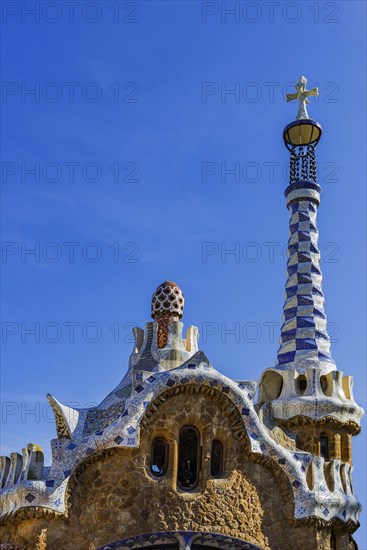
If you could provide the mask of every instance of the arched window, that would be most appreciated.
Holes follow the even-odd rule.
[[[200,444],[198,431],[194,427],[186,426],[181,429],[179,439],[178,466],[178,485],[180,489],[187,491],[192,490],[197,485],[199,478]]]
[[[297,379],[297,387],[299,394],[303,395],[305,392],[307,388],[307,379],[304,375],[300,375]]]
[[[337,550],[336,536],[334,531],[332,531],[330,537],[330,550]]]
[[[151,462],[151,471],[154,475],[159,477],[163,476],[167,472],[168,464],[168,446],[167,441],[163,438],[155,438],[152,445]]]
[[[283,386],[283,377],[279,373],[269,370],[264,375],[261,380],[259,389],[260,393],[260,400],[261,404],[270,401],[275,400],[279,398],[282,392]]]
[[[320,455],[326,460],[330,459],[329,458],[329,439],[326,433],[321,433],[320,438]]]
[[[222,475],[223,471],[223,444],[218,440],[213,440],[211,448],[211,476],[214,478],[218,478]]]
[[[321,389],[325,395],[329,395],[330,393],[329,389],[329,385],[327,376],[324,375],[320,377],[320,385]]]

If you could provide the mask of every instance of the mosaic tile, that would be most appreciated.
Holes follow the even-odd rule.
[[[48,479],[38,480],[34,492],[28,494],[22,481],[13,490],[17,500],[10,498],[5,507],[6,513],[18,506],[32,506],[33,500],[49,509],[63,509],[68,479],[85,457],[94,453],[98,441],[98,449],[106,449],[120,444],[122,448],[137,446],[139,426],[150,404],[169,387],[191,384],[205,385],[227,395],[242,416],[243,430],[249,435],[250,452],[272,458],[287,477],[293,488],[296,517],[318,516],[323,517],[328,509],[328,519],[335,517],[357,521],[360,508],[357,500],[351,492],[348,472],[346,472],[348,490],[346,495],[341,485],[339,464],[335,463],[333,473],[336,489],[333,495],[335,503],[330,503],[331,494],[326,484],[324,472],[324,461],[306,453],[286,449],[277,443],[269,433],[269,425],[274,425],[274,418],[284,419],[300,414],[307,415],[308,410],[301,397],[297,393],[295,382],[295,373],[304,372],[308,375],[308,387],[315,399],[307,399],[326,413],[333,407],[333,414],[338,415],[338,401],[332,397],[328,402],[321,392],[319,365],[332,361],[326,327],[319,263],[316,244],[317,234],[315,219],[315,210],[304,205],[293,209],[292,235],[288,245],[289,253],[287,272],[286,294],[280,344],[275,371],[281,373],[286,401],[280,396],[271,403],[271,415],[264,405],[261,412],[262,416],[258,414],[259,405],[252,402],[258,386],[256,381],[233,381],[216,371],[203,352],[195,352],[181,364],[167,370],[167,362],[161,364],[154,359],[161,353],[154,345],[154,336],[157,330],[155,323],[150,323],[144,343],[150,348],[131,356],[129,373],[99,406],[79,411],[78,426],[71,438],[52,442],[53,456],[51,470],[47,470]],[[343,418],[356,418],[359,423],[362,412],[354,402],[347,409],[343,403]],[[310,491],[305,478],[310,462],[314,472],[314,489]],[[228,540],[212,533],[212,541],[223,541]],[[303,366],[317,361],[317,368]],[[310,236],[311,220],[314,227]],[[135,386],[132,394],[132,381]]]

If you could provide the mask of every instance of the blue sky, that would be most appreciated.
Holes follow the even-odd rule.
[[[236,2],[165,1],[117,2],[80,2],[72,16],[63,3],[40,3],[40,14],[32,15],[25,10],[35,3],[3,2],[3,22],[2,157],[3,322],[2,391],[3,400],[1,446],[4,455],[33,441],[41,445],[50,461],[49,441],[56,433],[45,396],[48,391],[60,400],[82,406],[101,401],[124,375],[132,345],[131,327],[149,321],[151,293],[165,279],[177,281],[187,298],[183,322],[199,326],[202,346],[216,369],[236,379],[256,379],[276,359],[285,279],[283,248],[287,240],[288,216],[283,195],[288,154],[282,142],[282,128],[294,118],[298,105],[284,102],[284,94],[302,73],[309,79],[308,87],[319,85],[320,97],[310,99],[309,114],[323,125],[324,132],[317,151],[322,198],[318,220],[327,311],[333,342],[333,355],[340,371],[354,376],[356,401],[366,408],[365,226],[365,2],[277,2],[271,10],[266,2],[240,2],[237,14],[227,12]],[[364,433],[354,440],[354,484],[366,509],[366,441]],[[356,536],[362,550],[367,548],[365,513]]]

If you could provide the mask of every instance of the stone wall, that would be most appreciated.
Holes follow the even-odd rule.
[[[329,550],[327,528],[322,538],[314,525],[297,526],[293,519],[293,497],[290,485],[283,472],[274,465],[258,463],[247,451],[246,436],[238,434],[239,413],[224,394],[206,394],[188,390],[166,398],[160,398],[149,407],[140,435],[140,447],[136,449],[114,449],[108,455],[94,456],[76,472],[70,485],[68,517],[23,519],[20,523],[2,526],[0,532],[1,542],[10,542],[24,546],[28,550],[92,550],[104,544],[138,534],[169,530],[211,531],[240,538],[257,545],[265,550],[300,550],[317,548]],[[186,425],[195,426],[201,434],[202,452],[200,482],[192,492],[180,492],[177,488],[177,453],[179,430]],[[155,478],[150,471],[151,442],[156,437],[165,437],[169,444],[169,461],[167,473],[163,478]],[[210,452],[212,439],[218,439],[224,444],[224,471],[221,479],[210,479]]]
[[[352,463],[352,446],[351,441],[352,437],[346,428],[338,426],[334,426],[329,422],[324,422],[299,424],[296,428],[292,427],[294,431],[296,429],[298,437],[297,444],[300,449],[313,454],[320,455],[320,434],[327,434],[329,441],[329,456],[330,460],[334,459],[338,459],[344,462]]]

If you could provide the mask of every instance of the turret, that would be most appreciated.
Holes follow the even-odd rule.
[[[260,413],[270,427],[279,426],[295,439],[297,448],[324,458],[326,467],[332,466],[330,461],[337,460],[349,465],[352,461],[351,436],[360,432],[360,421],[364,411],[356,403],[353,396],[353,379],[338,370],[332,356],[330,339],[327,328],[318,242],[317,213],[320,202],[321,188],[316,179],[316,164],[315,151],[322,134],[321,125],[308,117],[306,106],[308,95],[318,95],[317,89],[306,90],[306,79],[302,76],[296,85],[297,93],[287,95],[287,100],[299,99],[299,107],[296,120],[286,126],[283,132],[283,140],[290,153],[290,181],[285,191],[286,203],[290,213],[286,285],[282,324],[276,363],[274,368],[266,370],[261,376],[259,397]]]

